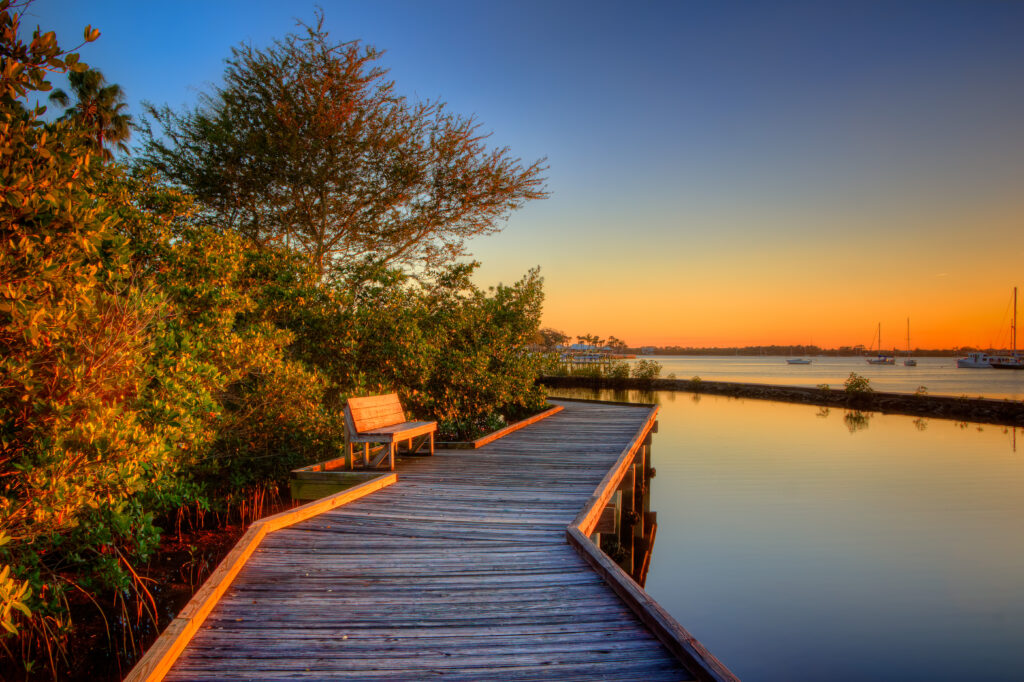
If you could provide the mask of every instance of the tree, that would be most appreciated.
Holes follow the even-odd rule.
[[[106,81],[104,77],[98,70],[90,69],[82,71],[73,72],[68,75],[69,84],[75,99],[73,106],[69,94],[59,88],[50,95],[50,101],[67,108],[61,120],[73,120],[87,130],[104,159],[110,160],[113,156],[107,145],[114,146],[120,151],[128,151],[125,143],[131,135],[131,116],[124,112],[127,107],[123,90],[116,84],[105,85]]]
[[[315,26],[302,25],[303,35],[290,34],[264,50],[243,45],[232,50],[221,86],[202,96],[199,108],[179,114],[166,107],[145,106],[161,134],[144,125],[144,159],[209,208],[209,219],[220,226],[237,230],[261,246],[280,241],[305,251],[320,273],[326,273],[332,264],[369,261],[377,265],[436,266],[464,253],[465,239],[495,232],[508,214],[530,200],[545,197],[542,159],[525,166],[505,148],[487,149],[477,121],[450,113],[442,102],[407,103],[377,63],[382,53],[357,42],[332,43],[319,14]]]
[[[539,343],[546,350],[553,350],[558,346],[563,344],[571,338],[559,330],[552,328],[542,328],[538,331]]]

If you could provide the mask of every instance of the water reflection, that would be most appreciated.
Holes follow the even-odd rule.
[[[605,554],[619,565],[641,587],[645,586],[657,528],[657,513],[650,510],[650,481],[655,472],[650,465],[650,439],[638,450],[633,461],[627,470],[618,488],[603,511],[591,539]]]
[[[873,415],[873,413],[856,410],[848,410],[844,415],[844,421],[848,429],[851,434],[861,431],[866,430]]]

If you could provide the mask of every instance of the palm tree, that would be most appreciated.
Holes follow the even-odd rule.
[[[110,160],[114,157],[107,145],[115,147],[121,151],[128,151],[125,142],[130,138],[131,128],[131,116],[124,112],[127,106],[122,88],[116,84],[107,85],[104,76],[97,70],[90,69],[82,72],[71,72],[68,77],[70,86],[76,101],[71,107],[71,99],[67,93],[60,89],[53,92],[50,96],[51,101],[66,108],[61,120],[77,120],[90,134],[94,140],[104,159]]]
[[[625,342],[613,335],[608,338],[608,346],[617,352],[623,352],[627,348],[627,344]]]

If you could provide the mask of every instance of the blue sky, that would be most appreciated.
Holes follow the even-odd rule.
[[[477,115],[495,145],[506,145],[526,161],[547,156],[550,197],[515,214],[502,234],[474,242],[482,283],[513,280],[538,263],[547,281],[546,323],[572,333],[614,334],[632,343],[732,344],[815,341],[825,345],[868,342],[878,320],[895,330],[911,315],[923,346],[985,343],[999,324],[1009,290],[1021,271],[1024,194],[1024,2],[970,2],[388,2],[323,2],[327,26],[338,40],[360,39],[387,51],[382,60],[402,93],[414,98],[441,98],[457,113]],[[37,0],[29,21],[57,31],[62,45],[76,44],[86,23],[102,30],[100,41],[83,48],[82,58],[125,88],[133,113],[141,100],[178,107],[194,104],[198,92],[219,79],[231,47],[243,41],[263,46],[314,16],[313,3],[229,2],[72,2]]]

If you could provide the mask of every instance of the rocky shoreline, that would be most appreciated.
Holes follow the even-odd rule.
[[[847,392],[841,388],[832,389],[685,379],[619,379],[584,377],[543,376],[537,382],[551,388],[586,388],[590,389],[678,391],[807,404],[876,412],[1010,426],[1024,426],[1024,401],[961,397],[937,396],[873,391],[863,392]]]

